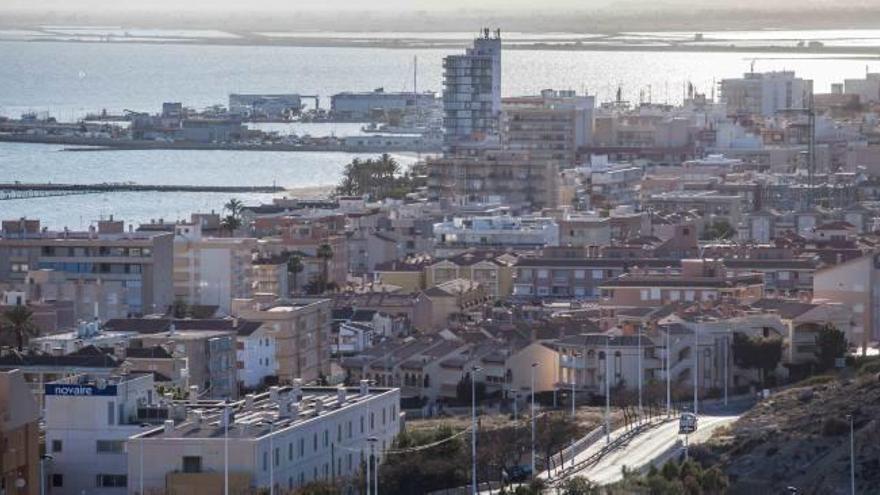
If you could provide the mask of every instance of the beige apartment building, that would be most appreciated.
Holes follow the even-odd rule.
[[[233,311],[236,316],[254,322],[259,322],[270,330],[275,348],[276,373],[281,383],[290,383],[298,377],[308,384],[330,375],[331,325],[331,300],[313,298],[270,300],[244,299],[235,301]]]
[[[104,319],[165,311],[173,300],[172,277],[173,235],[165,232],[135,232],[130,228],[126,232],[123,221],[115,221],[111,218],[84,232],[62,231],[50,231],[41,228],[39,220],[22,219],[2,222],[0,233],[0,282],[23,289],[38,279],[47,283],[47,292],[55,292],[54,296],[74,300],[79,317],[98,317]],[[41,275],[45,270],[60,274],[51,281]],[[51,297],[46,293],[42,298]]]
[[[229,314],[232,299],[249,297],[253,294],[254,281],[253,254],[257,246],[257,240],[253,238],[227,238],[203,236],[201,225],[197,224],[179,224],[175,226],[174,247],[174,295],[176,300],[181,300],[189,304],[218,306],[221,313]]]
[[[557,206],[559,201],[559,176],[560,162],[553,160],[544,160],[532,157],[527,151],[501,151],[494,150],[483,152],[477,155],[457,155],[427,160],[429,200],[446,200],[454,203],[487,202],[498,201],[514,207],[529,207],[533,209]]]
[[[850,335],[850,342],[864,347],[880,338],[880,254],[874,253],[817,271],[813,277],[813,302],[833,302],[842,304],[852,309],[854,323]]]
[[[502,144],[507,149],[528,151],[533,159],[544,161],[556,161],[566,167],[577,165],[578,149],[589,144],[592,133],[594,98],[590,96],[577,96],[574,91],[557,91],[548,89],[542,91],[539,96],[526,96],[506,98],[502,99]]]
[[[720,301],[734,301],[748,304],[763,297],[764,282],[761,273],[730,275],[721,260],[690,259],[681,261],[681,269],[633,270],[614,279],[603,282],[600,287],[602,294],[601,305],[606,308],[606,317],[613,313],[613,308],[660,307],[670,304],[681,303]]]
[[[22,372],[18,370],[0,371],[0,447],[0,486],[4,487],[4,493],[19,495],[37,495],[40,491],[39,465],[40,461],[39,421],[40,411]],[[22,489],[15,489],[19,485]]]

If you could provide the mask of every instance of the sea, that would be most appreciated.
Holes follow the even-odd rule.
[[[328,107],[330,94],[345,91],[369,91],[383,87],[386,91],[442,89],[442,58],[458,49],[262,46],[231,46],[204,44],[104,43],[73,41],[0,41],[0,115],[16,117],[25,112],[43,112],[63,121],[77,120],[89,113],[134,111],[158,112],[163,102],[177,101],[195,109],[226,103],[231,92],[318,94],[323,107]],[[629,101],[680,102],[688,82],[709,96],[722,78],[739,76],[750,70],[794,70],[800,76],[813,79],[817,92],[829,91],[831,84],[880,70],[880,58],[861,55],[818,56],[800,53],[675,52],[627,51],[506,50],[502,56],[503,95],[534,94],[545,88],[571,89],[596,95],[599,101],[611,100],[619,87]],[[345,164],[357,155],[338,153],[155,150],[95,151],[68,151],[62,146],[34,144],[0,143],[0,182],[29,181],[66,183],[133,182],[145,184],[277,185],[292,189],[329,187],[336,183]],[[0,218],[39,217],[48,228],[81,228],[110,215],[134,224],[155,219],[184,219],[192,212],[218,210],[230,198],[223,194],[183,193],[110,193],[90,195],[0,201]],[[347,135],[361,132],[358,124],[298,124],[275,129],[281,132],[314,135]],[[236,195],[249,204],[271,201],[273,194]],[[396,155],[404,167],[416,162],[418,155]]]

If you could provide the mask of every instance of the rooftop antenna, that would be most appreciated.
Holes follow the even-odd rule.
[[[753,73],[754,73],[755,65],[756,61],[754,58],[751,62],[750,67],[750,72]]]
[[[413,93],[416,94],[418,93],[417,79],[418,61],[418,56],[414,54],[413,80]]]

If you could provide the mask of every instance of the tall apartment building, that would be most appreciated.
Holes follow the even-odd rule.
[[[61,298],[75,301],[78,317],[98,317],[102,319],[157,312],[164,312],[173,299],[172,279],[173,235],[169,233],[141,232],[125,231],[123,222],[111,218],[84,232],[62,231],[58,232],[41,229],[39,220],[23,220],[3,221],[0,233],[0,281],[15,286],[25,287],[36,271],[50,270],[63,276],[58,289]]]
[[[273,301],[266,303],[252,299],[236,301],[234,311],[237,316],[252,322],[261,322],[260,333],[265,336],[266,346],[274,349],[275,374],[281,383],[289,383],[298,378],[308,383],[330,375],[331,315],[331,301],[327,299],[303,299]],[[248,368],[248,364],[243,362],[242,367]],[[244,344],[242,351],[249,351]]]
[[[483,203],[500,202],[515,208],[524,207],[532,209],[555,208],[559,201],[559,174],[560,162],[532,159],[526,151],[501,151],[493,150],[474,155],[457,154],[428,160],[428,195],[433,200],[444,200],[454,204]]]
[[[559,161],[561,165],[568,167],[577,165],[577,157],[578,149],[589,144],[591,139],[594,102],[593,96],[577,96],[574,91],[557,91],[550,89],[542,91],[540,96],[527,96],[502,99],[502,143],[506,149],[526,150],[533,159]]]
[[[757,73],[753,72],[747,73],[741,78],[722,80],[720,84],[721,98],[727,105],[728,114],[745,114],[769,117],[781,110],[790,109],[804,109],[809,107],[811,96],[813,92],[813,81],[796,77],[794,71],[772,71],[774,72]]]
[[[203,237],[200,223],[176,225],[174,241],[174,297],[189,304],[208,305],[217,305],[222,313],[228,313],[232,299],[251,297],[254,283],[253,253],[258,245],[255,238],[235,238]]]
[[[472,48],[468,48],[464,54],[446,56],[443,62],[444,74],[443,107],[444,111],[445,145],[450,147],[484,140],[487,136],[496,135],[498,131],[501,108],[501,39],[500,30],[496,30],[493,35],[487,27],[474,42]]]

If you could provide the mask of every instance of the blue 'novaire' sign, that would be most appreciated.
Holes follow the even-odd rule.
[[[116,396],[116,385],[108,385],[103,387],[99,387],[94,385],[79,385],[57,384],[45,384],[45,395],[58,396]]]

